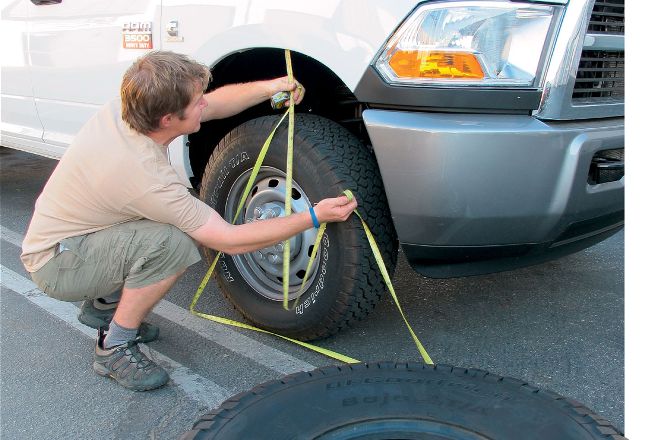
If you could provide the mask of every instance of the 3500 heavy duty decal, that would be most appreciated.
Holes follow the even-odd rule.
[[[152,22],[130,22],[124,24],[122,30],[122,47],[125,49],[153,49],[152,26]]]

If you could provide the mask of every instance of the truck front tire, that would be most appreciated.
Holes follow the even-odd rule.
[[[291,239],[291,254],[289,310],[283,309],[282,270],[282,245],[278,244],[254,253],[232,256],[222,253],[214,274],[223,293],[247,319],[261,328],[301,340],[319,339],[334,334],[354,321],[367,315],[381,298],[385,288],[359,219],[353,214],[346,222],[328,224],[303,292],[300,288],[317,230],[312,228]],[[390,273],[394,270],[398,247],[380,175],[374,158],[355,136],[336,123],[314,115],[297,115],[295,123],[292,206],[292,212],[306,212],[313,203],[327,197],[337,197],[346,189],[351,189],[358,201],[358,211],[363,215],[373,232]],[[262,145],[278,120],[277,116],[267,116],[249,121],[237,127],[224,137],[214,151],[206,167],[199,197],[231,223]],[[284,214],[287,129],[281,126],[275,135],[260,171],[236,223],[243,223]],[[215,256],[215,251],[205,249],[209,263]]]

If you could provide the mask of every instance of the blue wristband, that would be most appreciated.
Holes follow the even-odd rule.
[[[314,207],[310,207],[309,210],[313,223],[314,227],[318,229],[319,227],[320,229],[320,225],[313,208]]]

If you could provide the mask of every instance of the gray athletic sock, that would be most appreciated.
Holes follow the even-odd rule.
[[[111,348],[128,342],[137,338],[138,328],[132,329],[125,328],[119,325],[113,320],[111,322],[103,344],[105,349]]]

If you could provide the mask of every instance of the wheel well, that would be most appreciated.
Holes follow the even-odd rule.
[[[295,108],[300,112],[313,113],[330,119],[342,125],[359,138],[365,146],[370,144],[367,132],[361,116],[364,105],[359,102],[347,86],[329,69],[319,62],[305,55],[292,52],[292,62],[294,75],[305,86],[306,92],[304,100]],[[257,48],[232,54],[219,62],[212,69],[212,78],[208,91],[227,84],[275,78],[287,74],[283,49],[265,48]],[[249,120],[275,112],[268,101],[248,109],[241,113],[230,118],[205,122],[199,132],[190,135],[188,139],[189,145],[190,162],[194,176],[190,179],[192,184],[197,189],[207,162],[213,150],[222,138],[235,127]]]

